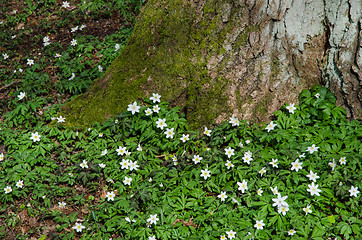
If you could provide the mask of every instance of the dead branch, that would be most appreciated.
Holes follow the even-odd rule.
[[[0,92],[4,89],[8,88],[8,87],[17,83],[21,83],[21,80],[18,80],[14,81],[0,88]]]
[[[179,222],[180,222],[184,225],[182,226],[191,226],[195,228],[196,230],[198,227],[199,226],[195,224],[195,222],[194,224],[191,217],[189,220],[189,222],[187,222],[181,219],[176,219],[174,223],[171,225],[174,225]]]

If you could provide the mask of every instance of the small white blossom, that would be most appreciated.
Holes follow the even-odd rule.
[[[20,92],[18,96],[17,96],[19,100],[22,100],[24,97],[25,99],[26,93],[24,92]]]
[[[357,194],[361,193],[360,192],[359,190],[358,192],[358,187],[351,186],[351,189],[347,191],[351,192],[350,193],[350,197],[351,196],[357,197]]]
[[[129,104],[128,107],[127,111],[131,111],[132,113],[133,116],[136,112],[139,112],[140,106],[138,106],[136,101],[134,101],[133,104]]]
[[[106,193],[107,201],[114,201],[115,194],[112,190],[112,192],[108,192]]]
[[[257,221],[259,220],[257,220],[255,225],[253,226],[257,229],[258,229],[262,230],[265,224],[264,222],[263,224],[263,220]]]
[[[286,108],[288,109],[289,113],[290,113],[294,114],[294,110],[296,110],[295,104],[293,103],[289,104]]]
[[[160,102],[161,95],[160,95],[157,93],[152,93],[152,97],[150,97],[150,100],[154,101],[152,102],[155,103]]]

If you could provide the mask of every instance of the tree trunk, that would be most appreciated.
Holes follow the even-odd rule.
[[[135,100],[139,101],[155,92],[160,93],[163,100],[182,107],[192,127],[223,121],[233,115],[242,119],[265,121],[284,103],[297,103],[300,91],[317,83],[327,87],[337,95],[337,104],[345,107],[350,118],[361,118],[362,41],[361,20],[362,4],[360,0],[231,0],[149,0],[138,18],[134,31],[126,47],[101,79],[96,80],[88,92],[78,97],[67,105],[68,119],[75,124],[89,124],[94,121],[101,121],[112,115],[125,110],[128,104]]]

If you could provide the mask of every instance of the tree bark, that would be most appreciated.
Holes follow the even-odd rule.
[[[109,116],[125,110],[127,105],[135,100],[140,101],[154,92],[160,93],[163,100],[168,101],[173,105],[181,106],[193,128],[227,119],[233,115],[242,119],[257,121],[268,121],[272,113],[285,103],[297,103],[300,91],[317,83],[327,87],[336,94],[337,104],[346,108],[349,118],[361,118],[362,41],[361,20],[362,4],[361,0],[238,0],[149,0],[138,18],[134,31],[126,47],[101,79],[96,80],[89,91],[69,103],[66,107],[70,121],[75,124],[88,124],[94,121],[101,121]]]

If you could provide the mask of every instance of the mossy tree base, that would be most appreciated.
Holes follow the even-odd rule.
[[[111,116],[125,110],[130,103],[148,97],[154,92],[160,93],[163,100],[182,106],[191,127],[195,128],[224,120],[233,115],[241,118],[260,121],[265,121],[285,102],[296,102],[301,89],[310,87],[320,81],[329,63],[326,58],[327,35],[321,19],[327,14],[325,8],[318,10],[323,1],[318,1],[300,6],[294,3],[290,6],[274,6],[266,1],[254,1],[209,0],[195,1],[174,0],[168,1],[150,0],[143,9],[128,44],[101,79],[96,80],[89,91],[85,94],[77,97],[64,107],[70,125],[86,126],[96,121],[102,121]],[[356,107],[349,104],[357,95],[351,93],[351,97],[339,96],[345,99],[351,116],[358,117]],[[307,13],[301,16],[301,10]]]

